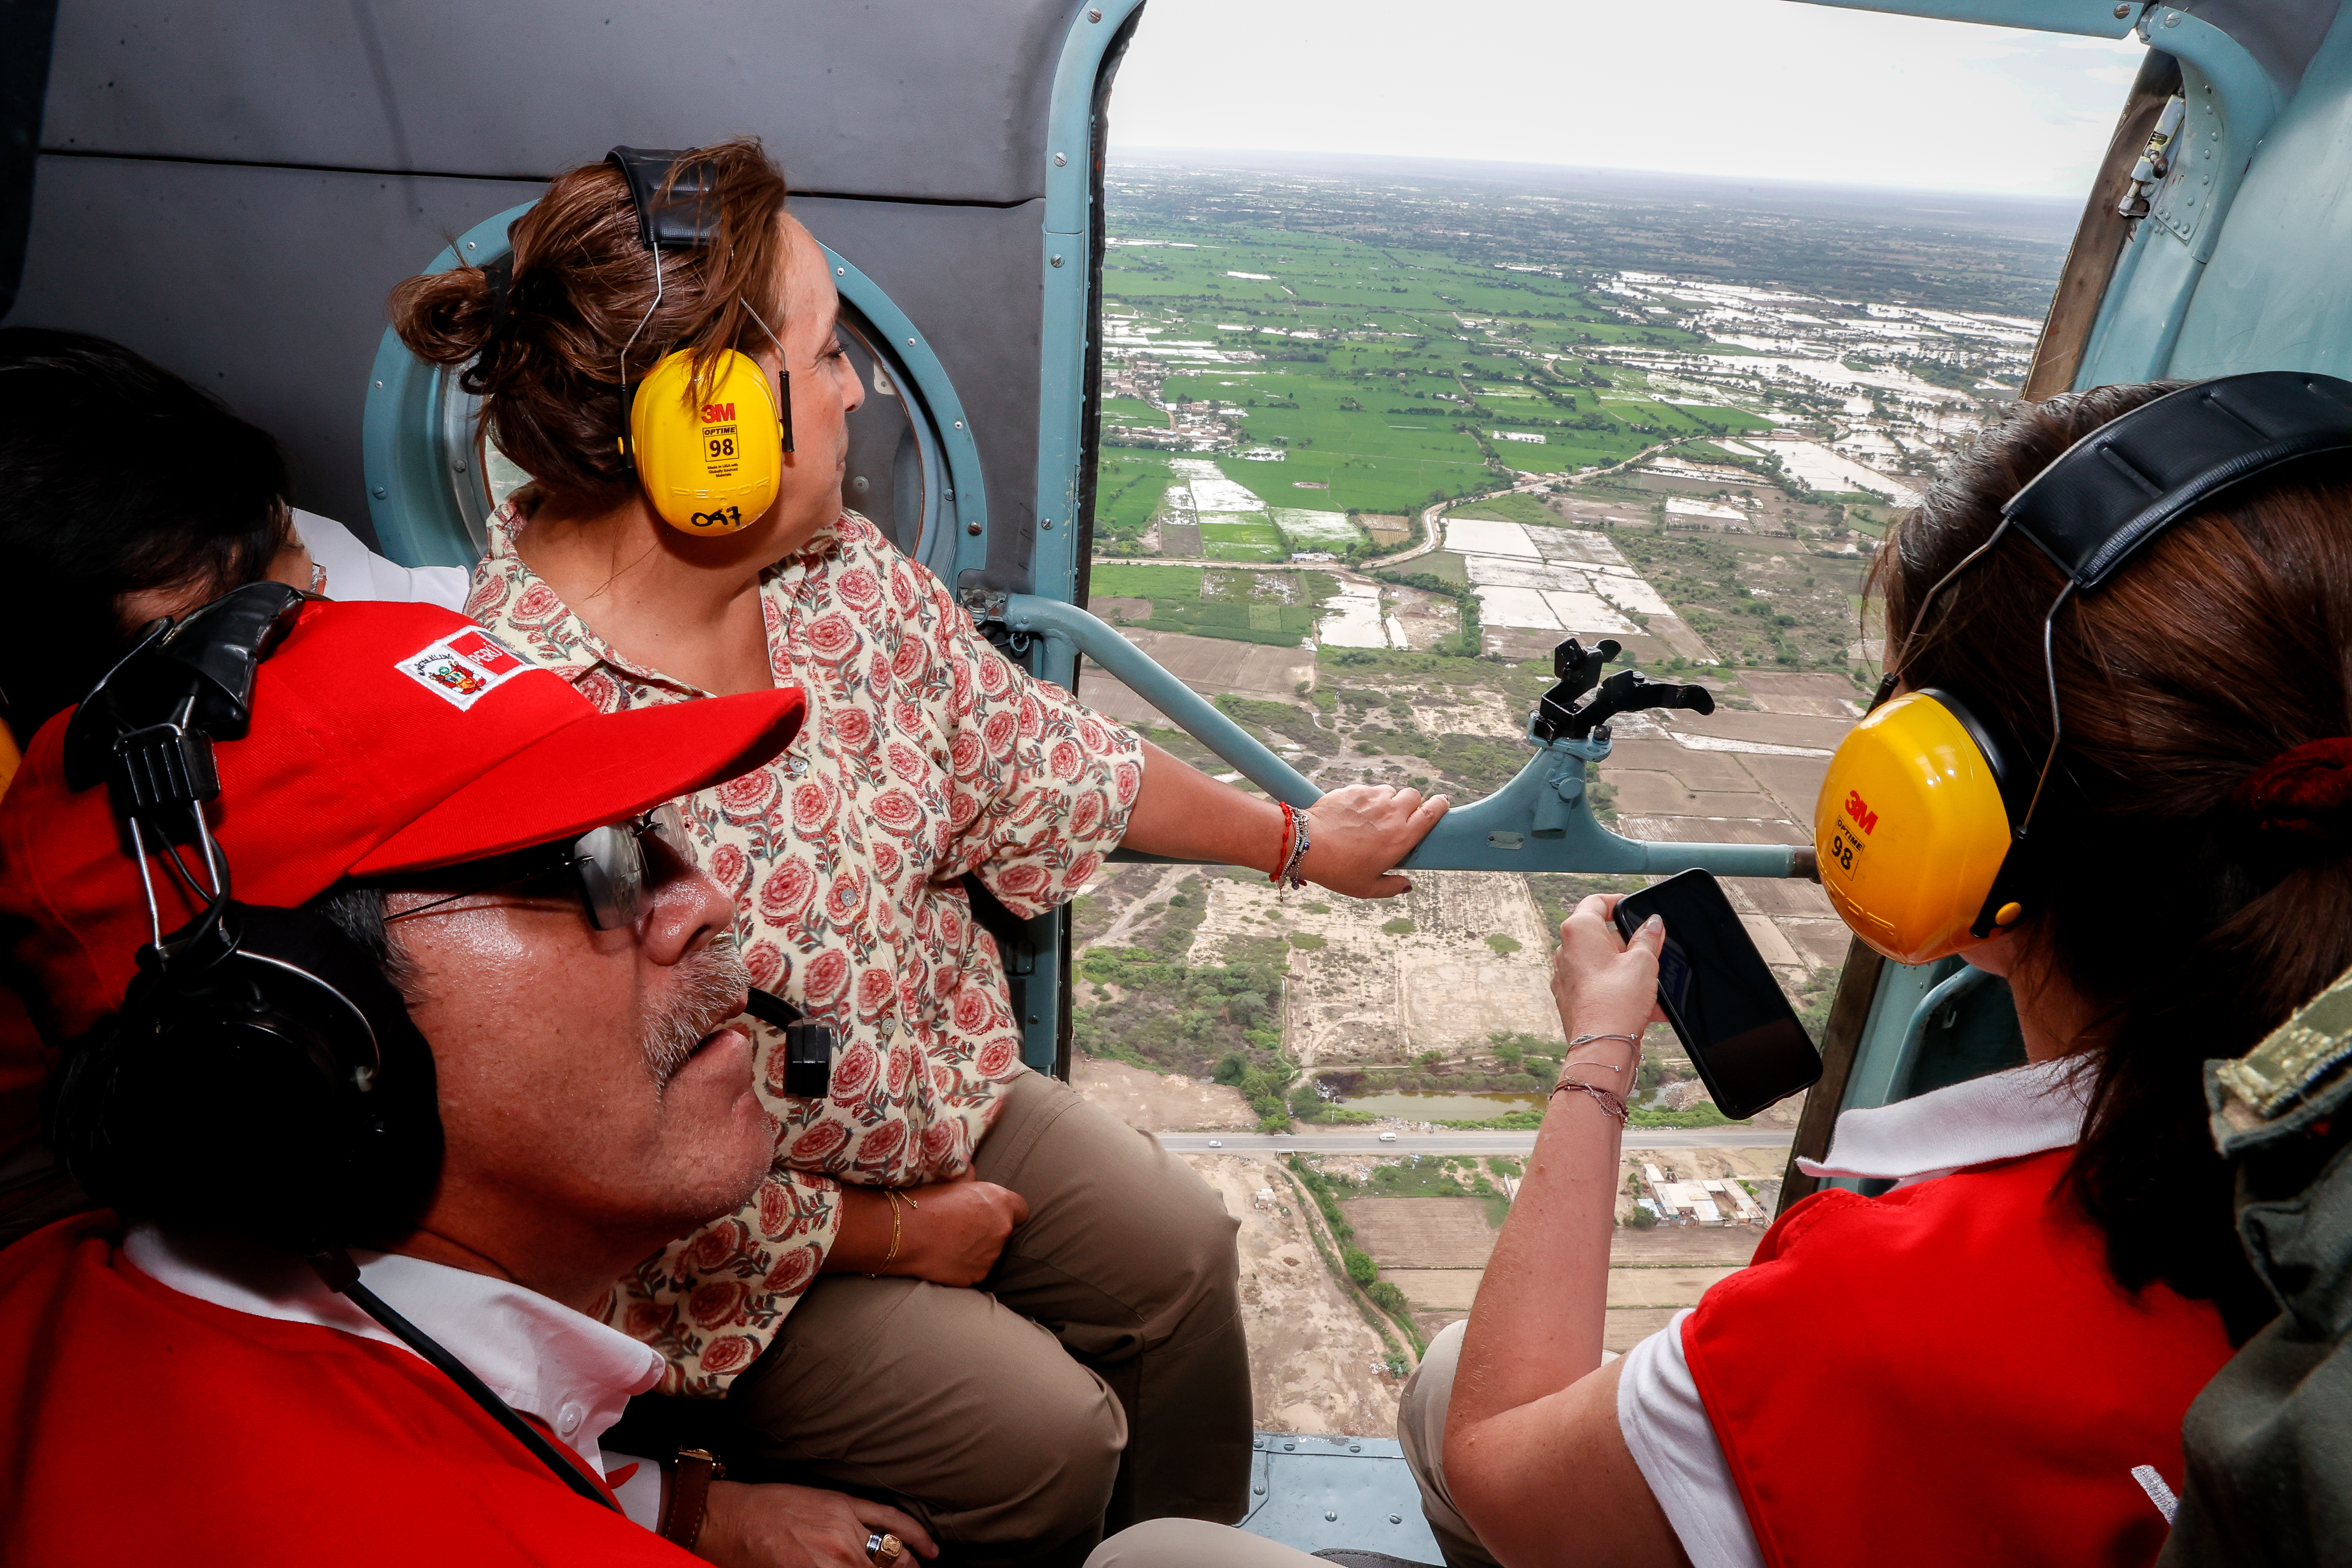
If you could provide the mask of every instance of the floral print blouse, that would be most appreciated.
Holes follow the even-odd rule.
[[[1076,895],[1122,837],[1143,777],[1140,744],[1133,733],[1018,668],[990,646],[940,581],[897,552],[867,520],[848,512],[763,575],[761,588],[772,676],[806,693],[804,726],[774,763],[681,802],[705,870],[738,898],[738,939],[754,982],[834,1026],[840,1047],[826,1100],[785,1099],[781,1034],[754,1031],[755,1085],[779,1125],[776,1166],[750,1204],[674,1243],[616,1284],[602,1315],[667,1358],[661,1392],[715,1397],[763,1351],[817,1271],[838,1230],[837,1184],[906,1187],[961,1173],[994,1115],[1002,1086],[1024,1070],[1000,954],[974,922],[960,879],[973,873],[1014,913],[1033,917]],[[628,660],[596,636],[515,553],[529,514],[513,501],[494,516],[467,608],[476,620],[565,677],[604,712],[709,694]]]

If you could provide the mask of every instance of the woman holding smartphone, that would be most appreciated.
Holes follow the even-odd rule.
[[[1562,925],[1552,985],[1570,1047],[1528,1171],[1466,1323],[1441,1335],[1406,1393],[1400,1429],[1444,1556],[1454,1565],[2152,1563],[2163,1544],[2181,1473],[2180,1419],[2200,1386],[2274,1310],[2233,1234],[2231,1180],[2208,1135],[2203,1063],[2243,1054],[2352,963],[2352,793],[2334,787],[2352,760],[2352,384],[2297,376],[2233,378],[2178,394],[2210,405],[2198,444],[2148,439],[2189,404],[2151,408],[2172,386],[2110,386],[2017,407],[1960,458],[1891,537],[1873,576],[1892,636],[1888,696],[1948,701],[2019,760],[2032,854],[1992,879],[1941,948],[2011,982],[2028,1058],[2024,1066],[1841,1119],[1822,1173],[1894,1179],[1883,1197],[1824,1190],[1787,1208],[1746,1268],[1620,1359],[1602,1358],[1607,1268],[1621,1167],[1622,1093],[1656,1007],[1661,923],[1620,935],[1612,898],[1588,898]],[[2077,446],[2135,483],[2113,534],[2082,543],[2089,510],[2072,494],[2036,532],[2021,492]],[[1095,1564],[1206,1560],[1202,1527],[1161,1521],[1105,1543]],[[2263,383],[2316,403],[2294,460],[2252,407]],[[1255,1543],[1215,1554],[1228,1564],[1275,1561]],[[2126,531],[2168,506],[2172,521],[2140,538]],[[1886,932],[1842,909],[1885,952]]]

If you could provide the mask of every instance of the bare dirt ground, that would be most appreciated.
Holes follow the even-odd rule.
[[[1416,872],[1412,892],[1392,900],[1354,900],[1313,889],[1281,899],[1270,885],[1220,879],[1211,884],[1208,911],[1194,938],[1193,963],[1220,962],[1233,939],[1285,934],[1292,940],[1286,1027],[1286,1052],[1303,1068],[1389,1059],[1430,1049],[1457,1051],[1498,1032],[1557,1032],[1557,1014],[1549,994],[1549,933],[1523,879],[1462,872]],[[1517,952],[1499,954],[1486,938],[1497,934],[1520,944]],[[1409,931],[1382,929],[1402,920],[1412,923]]]
[[[1360,1246],[1380,1265],[1382,1278],[1397,1285],[1411,1303],[1417,1326],[1429,1336],[1468,1313],[1497,1237],[1486,1200],[1473,1197],[1368,1197],[1348,1200],[1341,1205]],[[1622,1225],[1612,1233],[1604,1350],[1619,1353],[1665,1325],[1675,1312],[1695,1304],[1706,1289],[1747,1264],[1763,1233],[1760,1225],[1664,1225],[1645,1230]],[[1665,1180],[1745,1178],[1777,1184],[1780,1165],[1760,1152],[1705,1149],[1627,1154],[1621,1176],[1634,1178],[1644,1162],[1658,1164]],[[1630,1196],[1620,1196],[1620,1217],[1635,1207]]]
[[[1307,1230],[1307,1208],[1271,1159],[1211,1154],[1182,1156],[1219,1194],[1241,1225],[1238,1241],[1242,1300],[1249,1338],[1255,1425],[1260,1430],[1392,1436],[1402,1383],[1388,1371],[1389,1351],[1322,1260]]]
[[[1341,1209],[1357,1234],[1357,1245],[1385,1266],[1435,1270],[1484,1268],[1497,1233],[1489,1221],[1485,1201],[1473,1197],[1365,1197],[1345,1201]]]
[[[1105,1108],[1134,1128],[1148,1131],[1240,1130],[1255,1126],[1257,1121],[1238,1089],[1171,1074],[1165,1075],[1124,1063],[1082,1057],[1074,1062],[1073,1085],[1087,1100]]]
[[[1426,649],[1444,638],[1459,634],[1459,611],[1454,601],[1420,590],[1391,585],[1383,588],[1387,615],[1402,626],[1408,647]]]
[[[1129,628],[1121,634],[1192,689],[1211,698],[1223,694],[1285,701],[1295,701],[1298,684],[1314,682],[1315,654],[1304,648],[1269,647],[1227,640]],[[1166,727],[1171,721],[1138,694],[1097,667],[1089,666],[1080,679],[1080,699],[1094,710],[1126,722]]]

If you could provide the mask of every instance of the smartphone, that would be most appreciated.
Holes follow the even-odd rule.
[[[1706,871],[1693,869],[1622,899],[1615,908],[1615,923],[1627,940],[1653,913],[1664,918],[1664,940],[1660,957],[1659,993],[1661,1005],[1717,1106],[1727,1118],[1743,1119],[1812,1085],[1822,1077],[1822,1058],[1718,882]]]

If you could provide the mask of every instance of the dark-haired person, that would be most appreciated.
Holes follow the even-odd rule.
[[[344,599],[425,600],[454,608],[463,602],[465,574],[454,568],[404,569],[369,552],[338,522],[289,508],[289,471],[276,440],[201,389],[118,343],[89,334],[48,328],[0,328],[0,795],[40,726],[80,700],[149,621],[180,613],[248,584],[270,579]],[[42,1144],[35,1114],[39,1061],[21,1000],[0,985],[0,1244],[85,1205]]]
[[[0,633],[12,651],[0,687],[7,727],[19,752],[51,715],[77,702],[121,653],[130,634],[157,616],[176,614],[251,582],[272,579],[347,599],[423,599],[454,606],[462,600],[464,574],[452,567],[411,572],[374,555],[338,522],[289,509],[288,467],[275,439],[201,389],[110,340],[61,329],[0,328]]]
[[[1290,874],[1360,897],[1402,891],[1391,869],[1444,810],[1444,800],[1363,785],[1333,793],[1295,824],[1277,805],[1220,785],[1017,668],[987,644],[950,591],[841,504],[849,414],[865,395],[835,328],[839,304],[821,248],[785,211],[785,181],[755,142],[736,142],[692,152],[708,243],[664,251],[659,279],[621,169],[603,163],[562,174],[516,226],[503,275],[467,267],[401,283],[392,310],[403,341],[478,393],[497,443],[534,481],[495,518],[469,610],[612,711],[798,683],[812,705],[803,734],[773,765],[685,803],[707,867],[740,900],[740,939],[754,979],[837,1026],[844,1045],[829,1100],[791,1102],[774,1091],[782,1054],[762,1037],[761,1084],[781,1122],[776,1176],[738,1215],[684,1237],[630,1273],[615,1319],[669,1358],[666,1394],[719,1395],[770,1456],[908,1498],[946,1542],[1005,1556],[1082,1551],[1100,1524],[1173,1513],[1232,1521],[1245,1511],[1251,1407],[1230,1216],[1188,1168],[1052,1079],[1026,1071],[999,952],[975,924],[961,880],[970,875],[1024,918],[1074,897],[1116,845]],[[789,374],[793,443],[775,504],[735,532],[697,537],[663,521],[620,454],[625,387],[674,352],[728,349]]]
[[[1949,700],[2009,745],[2027,794],[2063,722],[2018,883],[1906,953],[1949,951],[2010,982],[2028,1064],[1840,1120],[1822,1171],[1896,1182],[1877,1199],[1831,1189],[1790,1206],[1746,1268],[1625,1356],[1601,1365],[1602,1319],[1622,1125],[1610,1102],[1655,1010],[1660,929],[1617,936],[1609,898],[1587,899],[1562,926],[1552,986],[1572,1048],[1467,1325],[1440,1337],[1406,1394],[1400,1426],[1440,1543],[1454,1564],[2117,1564],[2156,1560],[2183,1481],[2182,1417],[2200,1390],[2276,1310],[2232,1226],[2232,1183],[2209,1133],[2205,1063],[2242,1055],[2352,964],[2352,793],[2341,786],[2352,731],[2352,384],[2284,374],[2196,386],[2115,385],[2013,406],[1895,527],[1873,574],[1885,608],[1895,700],[1846,741]],[[1104,1543],[1095,1565],[1303,1563],[1286,1550],[1163,1520]],[[2276,1210],[2252,1235],[2294,1249],[2274,1271],[2287,1289],[2311,1281],[2329,1230]],[[2282,1498],[2286,1453],[2273,1444],[2270,1479],[2211,1491],[2242,1532]],[[1958,792],[1991,789],[1983,772],[1923,742],[1907,765]],[[2324,1060],[2306,1048],[2253,1064],[2263,1100]],[[2123,531],[2160,496],[2179,502],[2152,538]],[[2340,1318],[2340,1261],[2304,1308]],[[2055,489],[2004,508],[2081,442]],[[2102,579],[2095,545],[2140,539]],[[1931,809],[1901,816],[1906,835],[1934,830]],[[2252,1125],[2222,1099],[2223,1125]]]
[[[560,679],[499,648],[455,612],[417,605],[313,603],[257,673],[250,732],[215,746],[222,793],[209,812],[247,933],[315,921],[309,963],[364,1008],[376,1047],[377,1134],[348,1183],[305,1162],[306,1127],[253,1117],[214,1102],[215,1076],[195,1061],[164,1104],[138,1109],[142,1088],[58,1101],[58,1140],[112,1208],[58,1220],[0,1254],[0,1561],[53,1568],[177,1565],[688,1564],[695,1558],[772,1568],[870,1568],[877,1532],[932,1554],[919,1522],[887,1506],[797,1487],[677,1476],[602,1447],[627,1398],[659,1377],[659,1357],[597,1320],[614,1275],[671,1234],[739,1205],[768,1168],[773,1131],[752,1089],[731,898],[673,850],[648,807],[772,756],[800,717],[789,689],[730,698],[696,725],[656,711],[600,716]],[[72,788],[52,724],[0,808],[0,942],[16,978],[68,1051],[102,1050],[151,930],[150,904],[104,783]],[[270,1218],[331,1183],[341,1194],[315,1239],[355,1249],[361,1281],[520,1413],[548,1449],[541,1458],[427,1361],[269,1238]],[[158,856],[146,864],[170,931],[202,911]],[[189,1056],[259,1048],[196,1030],[170,1037]]]

